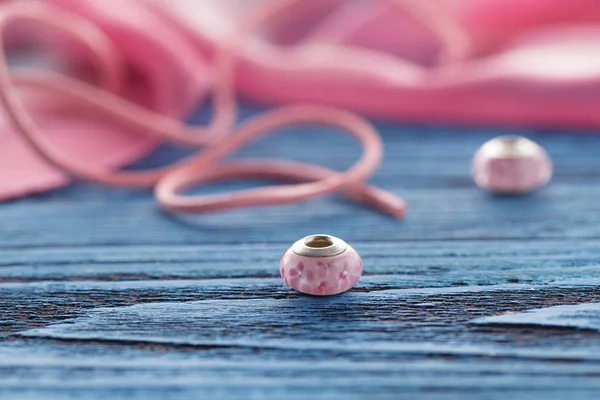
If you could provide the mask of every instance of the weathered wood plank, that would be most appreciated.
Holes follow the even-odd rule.
[[[418,323],[425,327],[432,323],[437,327],[440,322],[444,331],[457,332],[464,329],[464,324],[478,317],[545,307],[561,304],[572,304],[599,301],[600,295],[598,279],[585,279],[546,285],[511,284],[486,286],[462,286],[435,288],[388,289],[390,282],[367,277],[360,288],[351,293],[331,299],[310,299],[290,291],[277,279],[247,279],[117,282],[45,282],[24,284],[8,283],[0,285],[0,307],[4,309],[1,323],[6,333],[23,331],[29,327],[45,326],[49,321],[83,316],[93,308],[126,306],[141,303],[163,302],[168,304],[196,300],[247,300],[250,305],[268,299],[278,299],[282,301],[281,305],[292,303],[305,318],[313,317],[316,329],[324,322],[317,319],[323,314],[315,311],[321,306],[328,310],[329,317],[340,321],[349,318],[349,323],[357,322],[349,317],[359,312],[362,321],[373,321],[373,335],[382,334],[376,328],[378,322],[388,321],[399,329],[411,329]],[[279,306],[273,308],[273,318],[282,319],[277,325],[285,324],[290,321],[279,313]],[[411,333],[417,338],[421,332],[416,330]],[[399,283],[402,278],[397,278],[391,281]],[[409,340],[403,333],[402,340]],[[329,329],[326,323],[321,328]],[[338,309],[334,305],[345,305]],[[189,321],[192,325],[200,322]]]
[[[251,297],[244,299],[208,300],[189,302],[155,302],[124,307],[97,308],[83,318],[20,333],[28,337],[125,342],[141,342],[196,346],[216,346],[261,348],[293,346],[297,349],[350,350],[375,349],[408,354],[442,354],[499,357],[552,358],[569,357],[569,350],[576,353],[579,360],[600,360],[600,354],[589,350],[596,348],[600,349],[600,335],[592,335],[583,343],[575,343],[569,338],[569,349],[565,349],[565,340],[552,343],[552,335],[539,328],[537,332],[537,343],[531,342],[506,346],[496,342],[498,333],[463,326],[472,322],[474,316],[504,313],[515,300],[520,303],[516,308],[530,308],[532,303],[561,301],[565,303],[564,295],[572,286],[551,288],[522,285],[500,285],[486,287],[392,290],[350,294],[331,298],[312,298],[302,296],[276,299]],[[511,335],[510,330],[500,332],[500,336]],[[429,337],[426,343],[418,338]],[[600,293],[589,297],[600,298]]]
[[[524,325],[588,329],[593,330],[600,331],[600,303],[585,303],[574,305],[563,305],[546,308],[530,310],[520,313],[512,313],[503,315],[483,317],[473,321],[474,323],[485,324]]]
[[[329,231],[354,241],[458,239],[467,240],[495,238],[600,238],[599,205],[600,172],[597,155],[600,150],[600,137],[593,136],[527,133],[547,147],[556,162],[556,174],[553,185],[537,195],[521,198],[492,198],[475,188],[468,174],[470,157],[479,144],[492,135],[508,132],[499,130],[469,131],[444,128],[381,125],[386,143],[387,156],[383,167],[375,178],[375,182],[406,198],[410,208],[406,222],[393,221],[339,200],[326,199],[299,205],[204,216],[193,219],[171,219],[160,213],[148,192],[107,189],[86,185],[57,191],[51,194],[3,206],[0,212],[0,249],[31,247],[74,246],[204,243],[287,243],[302,235],[318,231]],[[249,148],[244,155],[290,157],[340,168],[350,164],[357,155],[351,142],[335,135],[323,135],[323,130],[295,130],[294,134],[272,137]],[[144,166],[156,165],[174,157],[175,149],[153,156]],[[207,187],[206,192],[244,187],[238,184]],[[59,226],[64,234],[56,234]]]
[[[370,241],[433,240],[449,239],[474,240],[551,238],[600,238],[600,202],[596,201],[600,186],[586,184],[578,186],[553,186],[536,197],[506,198],[492,198],[475,189],[424,189],[407,191],[405,197],[411,206],[409,218],[401,223],[349,204],[325,199],[303,204],[272,208],[267,210],[245,210],[224,214],[206,215],[188,219],[174,219],[161,214],[151,198],[143,196],[126,201],[106,201],[70,203],[59,202],[49,207],[47,203],[17,203],[4,207],[0,223],[2,227],[2,249],[27,248],[34,247],[120,245],[259,243],[290,243],[307,234],[323,231],[343,237],[350,242]]]
[[[505,312],[543,304],[578,302],[593,298],[599,300],[596,281],[587,289],[572,286],[542,287],[515,285],[407,290],[389,290],[367,293],[353,293],[332,298],[314,298],[299,296],[287,299],[256,295],[248,299],[208,300],[189,302],[155,302],[124,307],[98,308],[82,317],[60,324],[22,332],[25,337],[58,339],[62,342],[27,340],[9,342],[0,346],[0,371],[11,371],[2,383],[0,394],[21,393],[25,390],[60,396],[79,396],[85,387],[97,396],[146,398],[148,387],[170,397],[175,386],[189,397],[192,391],[221,398],[244,396],[252,391],[251,399],[272,395],[293,397],[296,391],[319,398],[346,395],[350,398],[364,398],[368,393],[380,398],[400,393],[427,399],[440,394],[463,398],[485,393],[486,398],[499,398],[501,392],[514,391],[516,398],[529,398],[535,393],[549,398],[558,393],[592,399],[600,388],[600,335],[588,331],[524,327],[483,327],[471,324],[473,316]],[[74,283],[82,294],[94,293],[100,283],[89,286]],[[145,291],[140,283],[130,283],[130,289],[121,288],[123,293]],[[165,282],[163,288],[154,290],[164,293],[173,282]],[[65,289],[66,298],[74,299],[73,293]],[[113,293],[106,300],[119,297]]]
[[[85,388],[100,396],[146,398],[149,386],[164,395],[173,393],[174,386],[190,397],[191,391],[223,398],[253,391],[252,399],[269,395],[292,396],[296,390],[320,398],[343,395],[362,399],[368,392],[382,398],[395,392],[426,398],[440,394],[466,397],[480,392],[493,397],[510,389],[523,399],[533,394],[565,393],[591,399],[600,388],[600,335],[584,331],[525,327],[485,328],[470,324],[473,317],[548,305],[600,299],[596,282],[589,282],[590,287],[513,285],[380,291],[368,293],[353,293],[332,298],[295,297],[277,299],[248,282],[236,287],[231,279],[224,282],[155,282],[152,286],[141,282],[1,285],[12,286],[14,295],[28,297],[33,293],[52,292],[64,303],[84,304],[83,298],[96,299],[97,305],[147,301],[151,303],[124,307],[98,308],[66,323],[23,332],[25,336],[64,339],[65,343],[18,341],[0,346],[0,371],[11,371],[2,382],[1,394],[15,394],[30,390],[59,398],[80,396]],[[155,295],[168,300],[182,299],[187,292],[188,298],[211,298],[229,293],[229,300],[156,303]],[[205,289],[211,285],[217,289],[215,294]],[[331,384],[322,392],[318,386],[327,383]],[[355,384],[365,391],[351,391]]]
[[[402,280],[406,286],[484,285],[511,282],[544,283],[571,278],[596,278],[600,262],[600,242],[596,240],[538,240],[533,242],[513,241],[458,241],[383,243],[352,243],[362,255],[365,265],[364,276],[383,275],[395,275],[381,280]],[[4,251],[0,263],[0,283],[13,281],[110,280],[183,279],[242,277],[277,277],[279,257],[288,245],[280,244],[255,244],[238,246],[226,245],[111,246],[63,248],[33,248]]]
[[[253,399],[278,398],[304,399],[307,395],[313,398],[337,398],[341,396],[351,399],[380,398],[387,399],[416,398],[431,399],[470,398],[503,399],[508,389],[515,393],[514,398],[531,398],[532,393],[542,393],[546,398],[559,399],[575,395],[579,399],[593,399],[597,389],[593,377],[594,372],[581,371],[565,375],[561,366],[542,372],[533,365],[529,371],[511,371],[510,363],[483,363],[478,371],[475,362],[433,360],[422,364],[409,359],[393,361],[360,363],[354,366],[346,359],[339,363],[325,361],[316,363],[299,360],[291,364],[275,360],[258,363],[244,360],[224,362],[192,355],[169,360],[156,352],[148,357],[112,356],[110,360],[88,356],[96,365],[87,362],[73,363],[60,365],[61,357],[44,366],[17,370],[25,376],[0,388],[0,396],[8,398],[12,394],[32,393],[44,398],[119,398],[151,399],[220,398]],[[577,388],[570,388],[570,382],[578,383]],[[55,374],[47,374],[51,368],[57,369]],[[554,391],[545,389],[553,382]]]
[[[9,372],[0,389],[0,395],[8,398],[9,394],[35,393],[46,398],[100,397],[121,398],[195,398],[199,397],[257,399],[273,396],[277,398],[303,398],[307,395],[318,399],[342,396],[352,399],[375,398],[501,398],[501,392],[514,391],[516,398],[529,398],[535,393],[558,399],[568,394],[583,399],[592,399],[598,388],[598,363],[546,362],[530,359],[517,365],[513,360],[473,358],[469,356],[418,357],[369,349],[330,352],[326,349],[304,349],[297,351],[292,348],[266,349],[261,352],[215,348],[165,350],[159,345],[144,347],[120,345],[108,348],[104,345],[91,343],[85,347],[57,342],[28,341],[3,344],[0,351],[7,356],[0,360],[0,372]]]

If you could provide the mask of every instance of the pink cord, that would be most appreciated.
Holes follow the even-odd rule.
[[[156,196],[166,210],[181,212],[201,212],[230,209],[245,206],[269,205],[288,203],[307,200],[313,197],[342,190],[354,198],[360,197],[367,203],[400,219],[404,213],[404,203],[390,195],[385,196],[377,195],[373,192],[364,193],[365,187],[359,183],[370,177],[379,164],[382,153],[382,147],[380,139],[373,127],[355,114],[334,108],[318,106],[291,106],[269,112],[253,118],[239,128],[236,133],[228,139],[216,143],[159,182],[156,188]],[[311,122],[329,124],[344,129],[363,144],[365,151],[360,161],[344,173],[330,173],[325,177],[323,168],[317,173],[308,174],[305,181],[318,176],[320,180],[308,183],[254,189],[228,194],[194,197],[182,197],[175,193],[198,183],[203,183],[223,174],[218,172],[204,172],[211,170],[211,166],[227,155],[241,147],[249,141],[274,129],[300,122]],[[263,172],[270,177],[273,170],[280,177],[287,169],[278,162],[273,161],[268,164]],[[298,180],[296,172],[290,179]]]
[[[272,3],[241,23],[233,40],[225,44],[218,53],[216,64],[217,75],[213,90],[215,113],[210,124],[204,127],[192,127],[118,97],[123,68],[120,57],[107,38],[96,28],[82,17],[38,3],[8,3],[1,8],[0,27],[3,31],[13,20],[27,20],[46,25],[69,34],[84,44],[96,58],[103,85],[99,88],[69,77],[48,72],[9,74],[5,51],[0,52],[0,99],[17,131],[37,153],[48,163],[81,179],[112,185],[132,187],[155,187],[156,196],[163,209],[172,212],[207,212],[250,206],[258,206],[298,202],[329,193],[340,192],[352,200],[377,209],[396,218],[403,218],[406,204],[394,195],[362,183],[372,175],[381,161],[382,147],[380,138],[371,124],[355,114],[336,108],[312,105],[289,106],[269,111],[253,118],[233,131],[237,113],[234,83],[236,59],[243,42],[255,30],[299,0],[282,0]],[[163,140],[194,146],[208,145],[205,150],[186,160],[158,169],[140,172],[102,170],[75,161],[55,148],[39,132],[19,97],[14,85],[48,91],[79,108],[92,110],[110,119],[136,128]],[[340,128],[363,144],[364,152],[360,160],[346,172],[336,172],[322,167],[283,160],[231,162],[223,163],[219,161],[249,142],[278,128],[300,123],[320,123]],[[461,58],[465,47],[463,39],[445,20],[439,18],[427,7],[417,6],[413,0],[390,0],[410,9],[414,16],[446,40],[447,51],[441,57],[445,62]],[[183,196],[177,193],[195,185],[234,178],[271,178],[295,183],[281,186],[267,187],[209,196]]]

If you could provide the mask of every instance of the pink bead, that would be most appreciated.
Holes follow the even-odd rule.
[[[472,174],[478,186],[496,193],[509,194],[519,194],[529,192],[544,186],[552,177],[552,164],[549,157],[542,147],[530,140],[519,136],[501,136],[488,141],[476,152],[472,164]]]
[[[284,253],[280,263],[280,273],[286,284],[297,291],[310,295],[323,296],[333,295],[345,292],[354,286],[358,281],[362,273],[362,261],[358,253],[341,239],[328,235],[311,235],[298,241]]]

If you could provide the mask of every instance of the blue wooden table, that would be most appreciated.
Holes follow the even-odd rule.
[[[373,182],[405,198],[409,206],[407,220],[398,222],[334,196],[296,205],[175,219],[160,212],[149,192],[106,188],[83,183],[45,195],[0,206],[0,398],[5,399],[433,399],[599,399],[600,391],[600,136],[579,133],[378,124],[386,143],[386,160]],[[362,254],[366,271],[356,289],[343,295],[326,298],[303,297],[287,288],[278,275],[278,259],[289,244],[304,235],[323,232],[342,237]],[[556,175],[548,189],[526,197],[493,197],[475,188],[469,175],[469,161],[476,148],[487,139],[507,132],[526,135],[544,146],[555,161]],[[358,155],[357,146],[340,135],[326,135],[323,129],[297,129],[252,145],[241,156],[292,157],[341,169],[350,165]],[[181,155],[179,150],[167,147],[138,167],[157,165]],[[248,187],[249,183],[232,182],[200,189],[204,193]]]

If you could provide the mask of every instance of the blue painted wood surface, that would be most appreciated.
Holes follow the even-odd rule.
[[[600,136],[573,133],[379,124],[387,150],[384,165],[372,182],[406,198],[409,208],[406,221],[395,221],[334,196],[295,205],[182,218],[168,217],[159,211],[149,192],[106,188],[85,183],[0,207],[0,398],[13,399],[465,399],[595,399],[600,397],[600,229]],[[325,231],[344,238],[364,256],[365,274],[354,291],[331,298],[311,298],[291,292],[278,277],[278,259],[287,246],[299,237]],[[480,144],[497,134],[522,133],[544,145],[554,160],[556,171],[552,185],[535,195],[514,198],[490,196],[475,188],[469,176],[469,159]],[[250,146],[241,156],[294,158],[340,169],[349,166],[359,153],[352,141],[319,128],[298,128]],[[165,148],[135,168],[154,166],[183,155],[179,149]],[[232,182],[199,189],[204,193],[248,187],[249,183]],[[256,112],[246,107],[245,116]]]

